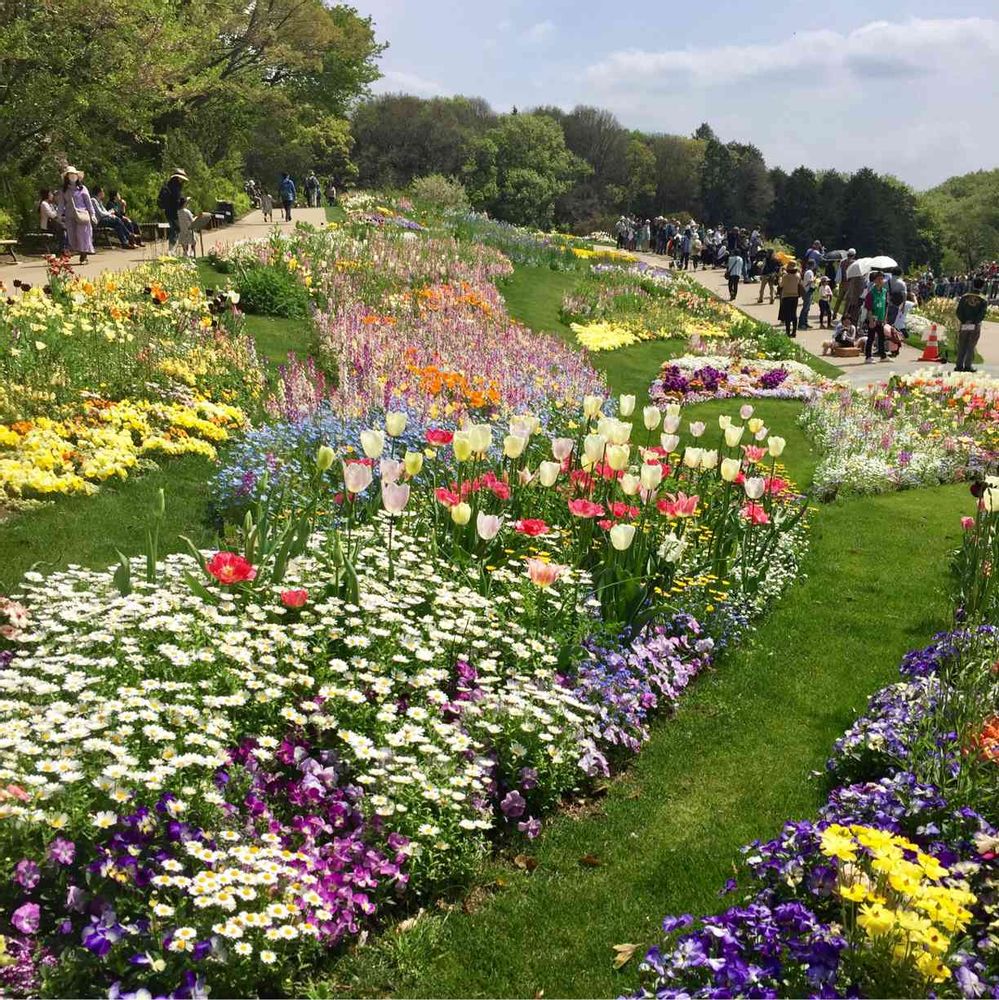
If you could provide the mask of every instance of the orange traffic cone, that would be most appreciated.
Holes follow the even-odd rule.
[[[940,362],[940,357],[938,343],[937,325],[935,323],[931,325],[930,331],[927,335],[924,350],[919,360],[921,361]]]

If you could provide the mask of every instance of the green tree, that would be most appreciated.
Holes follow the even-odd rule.
[[[701,172],[701,200],[708,220],[715,220],[728,225],[735,221],[736,203],[735,170],[734,158],[729,148],[714,139],[709,138],[706,142]],[[699,132],[708,126],[702,126]]]
[[[472,204],[504,220],[517,224],[547,226],[552,224],[556,199],[571,189],[574,180],[589,168],[567,149],[561,126],[546,115],[512,114],[500,119],[495,127],[471,142],[467,161],[463,170],[463,179]]]

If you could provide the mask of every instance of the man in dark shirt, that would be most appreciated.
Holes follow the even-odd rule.
[[[959,326],[956,363],[955,370],[961,372],[973,372],[977,370],[972,367],[976,346],[981,332],[981,324],[985,317],[988,304],[983,292],[984,280],[979,277],[975,277],[971,291],[964,294],[959,298],[956,309]]]

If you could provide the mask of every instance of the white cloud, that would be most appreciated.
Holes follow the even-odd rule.
[[[416,74],[402,71],[386,70],[379,81],[375,84],[375,89],[385,92],[403,92],[428,97],[441,95],[444,91],[444,87],[438,82],[424,78]]]
[[[873,21],[845,34],[831,29],[801,32],[775,43],[653,51],[634,49],[614,52],[585,69],[586,79],[599,90],[635,90],[718,87],[755,81],[790,81],[797,87],[842,82],[856,83],[926,76],[999,56],[999,20],[980,18],[955,19],[913,19],[895,22]]]
[[[545,20],[533,24],[526,29],[522,35],[523,40],[531,44],[536,44],[544,42],[552,35],[555,30],[555,25],[553,21],[549,20]]]

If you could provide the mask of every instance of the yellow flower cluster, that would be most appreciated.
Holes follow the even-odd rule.
[[[611,350],[637,342],[640,338],[632,331],[624,326],[603,321],[586,324],[571,323],[571,328],[581,346],[593,352]]]
[[[685,325],[684,331],[688,337],[695,337],[703,339],[714,338],[728,338],[730,334],[728,330],[720,324],[705,320],[697,320]]]
[[[216,455],[215,445],[227,440],[231,429],[245,425],[245,415],[235,407],[203,400],[187,404],[143,400],[112,402],[93,400],[87,403],[83,412],[58,420],[45,417],[0,426],[0,496],[29,497],[56,494],[93,494],[97,484],[111,478],[126,479],[130,471],[154,454],[200,454],[212,460]]]
[[[638,259],[628,252],[609,248],[591,249],[572,247],[572,253],[578,258],[590,260],[594,263],[613,263],[622,264],[635,263]]]
[[[868,826],[832,824],[822,832],[820,846],[822,853],[841,862],[837,890],[844,900],[856,904],[856,924],[876,948],[888,947],[894,961],[912,967],[926,980],[933,983],[943,982],[952,975],[945,961],[953,936],[967,927],[973,916],[970,909],[977,901],[974,893],[945,883],[950,871],[906,838]]]

